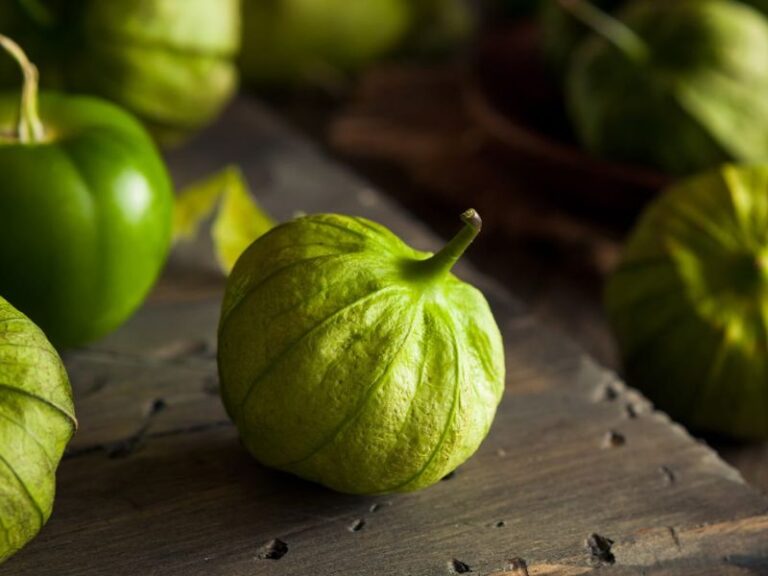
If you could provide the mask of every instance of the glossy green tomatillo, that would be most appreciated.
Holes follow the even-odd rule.
[[[501,335],[484,296],[449,272],[480,229],[480,218],[474,210],[464,213],[465,228],[442,250],[435,255],[411,249],[385,227],[361,218],[329,214],[308,216],[280,225],[255,241],[237,261],[228,283],[219,326],[219,367],[223,400],[249,451],[262,463],[348,493],[376,493],[419,490],[436,482],[472,456],[488,432],[504,389],[504,353]]]
[[[163,163],[150,137],[133,117],[113,105],[95,99],[50,93],[40,95],[38,104],[37,71],[14,42],[0,34],[0,44],[19,61],[25,76],[21,105],[16,94],[0,95],[0,288],[0,293],[37,323],[57,346],[77,346],[97,338],[119,326],[140,304],[154,282],[164,262],[170,243],[173,198],[170,181]]]

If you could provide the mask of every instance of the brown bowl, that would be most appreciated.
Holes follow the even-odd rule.
[[[605,161],[590,155],[579,147],[573,134],[563,104],[561,91],[542,62],[537,29],[531,22],[487,33],[478,45],[465,86],[465,102],[471,116],[488,137],[494,150],[515,170],[526,187],[534,193],[548,195],[547,200],[563,208],[614,226],[625,227],[633,221],[646,203],[672,180],[668,175],[633,165]]]

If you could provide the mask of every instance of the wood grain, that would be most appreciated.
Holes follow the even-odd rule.
[[[69,576],[436,575],[456,573],[581,575],[594,572],[616,574],[768,574],[768,501],[744,483],[738,473],[580,351],[577,346],[540,326],[505,290],[466,267],[459,273],[484,289],[505,335],[509,387],[490,435],[477,454],[451,477],[419,493],[373,497],[346,496],[261,467],[243,451],[217,397],[215,336],[222,282],[205,241],[178,250],[152,300],[122,329],[96,346],[66,356],[75,389],[81,428],[60,470],[55,514],[38,539],[0,569],[0,576]],[[439,241],[395,206],[301,140],[256,104],[240,100],[214,129],[169,159],[179,182],[186,182],[233,161],[243,166],[263,205],[281,219],[298,211],[338,211],[365,215],[383,222],[420,249],[436,248]],[[595,534],[607,545],[608,549],[595,549]]]

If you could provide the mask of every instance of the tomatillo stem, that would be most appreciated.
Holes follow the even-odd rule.
[[[647,61],[649,57],[649,50],[647,44],[640,36],[621,21],[596,7],[587,0],[559,0],[560,6],[568,13],[597,34],[612,44],[631,61],[639,64]]]
[[[24,80],[22,90],[17,133],[18,140],[23,143],[32,143],[40,141],[44,138],[44,129],[38,113],[38,71],[35,65],[31,62],[18,44],[7,36],[0,34],[0,46],[16,60],[22,71]]]
[[[482,220],[475,209],[470,209],[461,214],[461,219],[465,225],[447,245],[437,253],[428,259],[420,262],[420,266],[422,273],[426,272],[427,275],[441,275],[451,270],[456,263],[481,230],[482,226]]]

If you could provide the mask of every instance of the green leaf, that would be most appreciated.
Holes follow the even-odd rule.
[[[256,239],[268,231],[275,225],[274,221],[255,201],[239,168],[230,166],[221,171],[185,189],[177,198],[174,217],[174,241],[190,240],[197,235],[202,222],[216,212],[211,229],[211,237],[218,262],[223,271],[228,274],[243,251]]]

